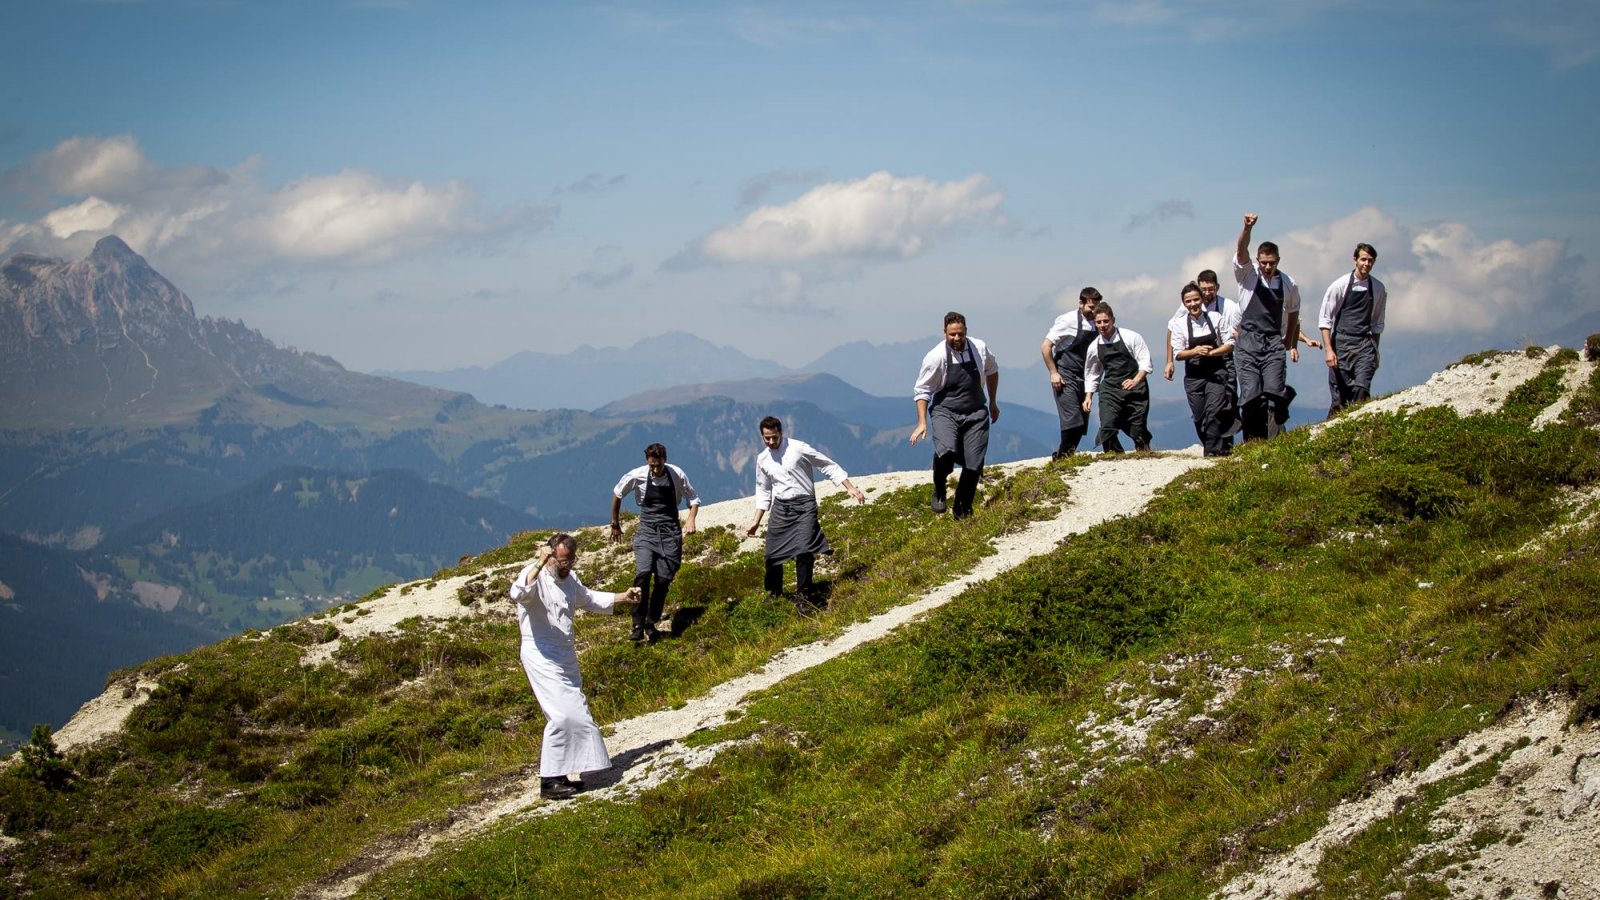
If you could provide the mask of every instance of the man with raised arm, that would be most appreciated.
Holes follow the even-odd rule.
[[[914,388],[917,423],[909,439],[913,445],[929,434],[930,420],[934,448],[932,509],[936,514],[946,511],[946,480],[959,461],[962,469],[955,493],[952,515],[959,519],[970,515],[986,454],[990,426],[1000,415],[997,399],[999,373],[997,362],[984,343],[967,335],[966,321],[962,313],[951,311],[944,317],[944,339],[924,356]]]
[[[541,796],[547,799],[567,799],[582,790],[582,780],[572,781],[569,776],[611,768],[611,761],[584,694],[573,636],[573,616],[580,609],[609,614],[618,600],[638,601],[641,591],[635,586],[622,595],[586,588],[573,571],[579,548],[573,536],[563,533],[552,536],[537,562],[524,567],[510,586],[510,598],[516,602],[521,639],[520,659],[546,721],[540,761]]]
[[[1258,214],[1246,212],[1236,244],[1232,270],[1240,290],[1238,332],[1234,351],[1238,382],[1238,398],[1245,441],[1265,438],[1280,429],[1288,400],[1285,356],[1298,363],[1300,292],[1293,280],[1278,268],[1280,256],[1276,243],[1264,241],[1258,246],[1254,263],[1249,258],[1249,243]]]
[[[843,488],[859,503],[867,502],[863,493],[855,487],[842,467],[807,443],[784,436],[780,419],[767,415],[759,424],[764,449],[755,458],[755,514],[746,535],[754,537],[767,510],[771,508],[771,520],[766,533],[764,588],[772,598],[782,594],[784,562],[793,558],[796,563],[796,612],[807,616],[816,611],[812,582],[816,554],[833,552],[820,527],[813,478],[816,469]]]
[[[1329,370],[1330,417],[1346,404],[1363,402],[1370,397],[1372,381],[1379,363],[1378,345],[1384,326],[1387,302],[1387,288],[1371,274],[1376,258],[1376,249],[1368,243],[1358,243],[1353,254],[1354,267],[1350,273],[1335,280],[1325,293],[1319,314],[1319,324],[1326,363]]]

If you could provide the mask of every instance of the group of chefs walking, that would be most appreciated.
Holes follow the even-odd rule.
[[[1269,437],[1283,426],[1293,394],[1286,382],[1285,357],[1297,362],[1299,342],[1322,349],[1329,374],[1330,412],[1368,397],[1377,363],[1388,292],[1371,273],[1377,252],[1367,243],[1356,245],[1353,270],[1328,286],[1319,315],[1320,342],[1300,332],[1300,288],[1279,266],[1279,247],[1263,240],[1251,260],[1249,246],[1257,215],[1248,213],[1238,236],[1232,265],[1239,300],[1223,297],[1215,271],[1205,270],[1180,290],[1181,305],[1167,325],[1165,379],[1173,379],[1176,361],[1184,364],[1183,386],[1205,456],[1228,455],[1237,433],[1247,440]],[[541,761],[541,795],[552,800],[573,796],[584,787],[574,776],[610,768],[610,759],[584,697],[571,621],[577,608],[610,613],[618,600],[634,603],[630,641],[657,642],[667,593],[681,566],[683,535],[695,531],[700,498],[683,469],[667,462],[667,448],[654,442],[644,449],[645,464],[626,472],[612,490],[610,538],[620,542],[622,500],[631,494],[640,509],[633,539],[636,573],[631,587],[622,594],[590,590],[572,571],[579,547],[571,534],[557,534],[510,585],[522,636],[521,661],[547,721]],[[1149,346],[1141,334],[1118,326],[1113,308],[1093,286],[1081,290],[1076,309],[1056,318],[1039,347],[1059,413],[1060,443],[1052,458],[1074,454],[1086,433],[1094,395],[1100,394],[1099,428],[1093,443],[1107,453],[1124,452],[1118,434],[1127,434],[1136,450],[1148,450],[1149,376],[1154,372]],[[958,519],[970,516],[986,455],[990,425],[998,420],[998,363],[986,343],[969,335],[963,314],[949,311],[944,318],[944,337],[922,360],[913,391],[917,419],[908,441],[932,440],[932,510]],[[753,538],[768,517],[763,585],[770,597],[782,595],[784,563],[795,560],[797,613],[810,615],[819,603],[813,582],[815,557],[833,552],[820,526],[814,483],[817,472],[838,484],[859,504],[866,499],[839,464],[815,447],[784,434],[781,419],[769,415],[758,422],[763,448],[755,457],[755,514],[745,533]],[[953,498],[947,492],[948,479],[960,466]]]
[[[1245,214],[1231,263],[1239,300],[1222,297],[1217,273],[1207,268],[1179,290],[1181,304],[1167,324],[1164,378],[1173,379],[1176,361],[1184,364],[1183,385],[1198,439],[1206,456],[1227,455],[1237,434],[1248,440],[1266,438],[1282,430],[1294,392],[1286,380],[1286,360],[1298,362],[1300,342],[1323,351],[1328,371],[1331,413],[1369,397],[1387,305],[1387,288],[1371,274],[1377,250],[1363,242],[1354,249],[1352,271],[1334,281],[1325,292],[1317,320],[1321,341],[1305,336],[1301,329],[1299,285],[1278,267],[1281,255],[1275,242],[1261,241],[1252,260],[1249,247],[1257,215]],[[1100,393],[1100,426],[1094,443],[1107,452],[1122,452],[1118,432],[1128,434],[1137,449],[1148,449],[1149,375],[1154,371],[1148,345],[1140,333],[1117,327],[1114,312],[1094,287],[1081,291],[1077,310],[1058,316],[1039,348],[1056,395],[1061,435],[1055,458],[1074,453],[1086,432],[1092,395]]]

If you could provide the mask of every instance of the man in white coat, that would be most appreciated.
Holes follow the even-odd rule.
[[[551,538],[539,561],[524,568],[510,586],[510,596],[516,602],[521,638],[520,658],[538,703],[546,718],[541,757],[541,796],[547,799],[566,799],[582,790],[582,780],[571,781],[567,776],[608,769],[612,765],[602,737],[586,702],[573,637],[573,614],[579,609],[610,614],[616,601],[638,602],[640,591],[636,586],[623,594],[589,590],[572,571],[577,558],[577,542],[570,534],[559,534]]]

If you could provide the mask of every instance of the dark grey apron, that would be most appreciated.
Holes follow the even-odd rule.
[[[968,354],[972,359],[955,360],[951,347],[945,343],[946,371],[943,387],[934,395],[930,412],[930,428],[936,457],[953,456],[965,470],[982,471],[989,435],[989,417],[982,382],[982,373],[976,361],[978,353],[968,344]]]
[[[1071,340],[1059,342],[1051,354],[1056,367],[1063,380],[1063,387],[1054,393],[1061,431],[1087,428],[1087,418],[1082,408],[1084,389],[1084,366],[1087,349],[1098,334],[1093,325],[1085,329],[1083,317],[1080,311],[1077,315],[1077,330]]]
[[[1240,333],[1235,343],[1238,379],[1238,403],[1243,406],[1263,395],[1279,400],[1285,396],[1286,377],[1282,318],[1284,306],[1284,278],[1280,275],[1280,289],[1274,290],[1258,277],[1249,306],[1241,316]]]
[[[1120,452],[1122,448],[1117,436],[1118,430],[1127,433],[1138,446],[1147,445],[1150,438],[1146,429],[1149,407],[1148,378],[1131,391],[1122,387],[1122,382],[1136,376],[1139,371],[1138,361],[1122,339],[1119,331],[1115,342],[1098,344],[1098,353],[1103,369],[1099,385],[1101,426],[1095,442],[1110,452]]]
[[[636,562],[636,574],[652,573],[657,580],[672,581],[681,565],[682,555],[682,531],[678,516],[678,496],[671,472],[666,473],[666,486],[658,486],[647,472],[645,492],[640,503],[640,512],[634,539]]]
[[[1338,359],[1337,366],[1329,371],[1331,399],[1330,415],[1347,403],[1365,401],[1370,395],[1371,384],[1377,367],[1377,347],[1370,331],[1375,303],[1375,290],[1369,277],[1368,288],[1358,290],[1355,286],[1355,273],[1352,269],[1345,294],[1331,331],[1332,347]]]
[[[791,499],[773,498],[766,535],[764,559],[767,566],[779,564],[803,554],[832,554],[832,549],[821,530],[814,496],[805,495]]]

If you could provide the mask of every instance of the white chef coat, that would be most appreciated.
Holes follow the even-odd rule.
[[[848,479],[848,473],[831,459],[805,442],[785,437],[776,450],[763,446],[755,460],[755,505],[758,510],[770,510],[772,498],[791,499],[815,494],[814,471],[819,468],[825,477],[839,484]]]
[[[1085,384],[1084,391],[1086,395],[1094,393],[1103,374],[1104,366],[1099,357],[1100,346],[1114,343],[1120,338],[1125,344],[1129,352],[1133,354],[1140,370],[1148,374],[1153,371],[1149,349],[1143,337],[1136,332],[1128,329],[1115,328],[1110,340],[1098,335],[1095,341],[1090,343],[1085,360]]]
[[[547,720],[543,740],[540,771],[542,778],[608,769],[612,765],[598,727],[593,718],[584,695],[573,636],[572,617],[577,609],[610,614],[617,594],[589,590],[573,572],[564,579],[558,579],[551,564],[535,573],[537,562],[525,567],[511,585],[510,596],[516,602],[521,638],[520,658],[532,689]]]

